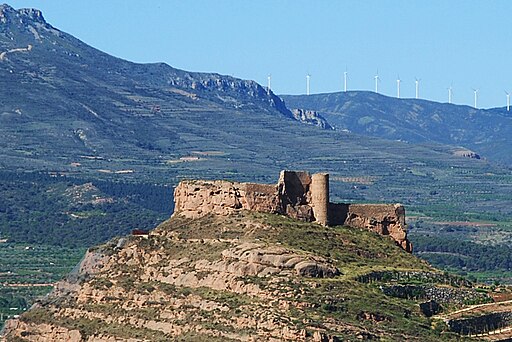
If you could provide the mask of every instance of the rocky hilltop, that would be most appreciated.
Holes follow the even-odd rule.
[[[75,270],[55,287],[54,291],[17,319],[7,322],[3,334],[7,341],[192,341],[331,341],[382,340],[433,341],[457,339],[461,335],[501,328],[512,322],[506,310],[496,317],[468,320],[459,316],[434,316],[466,305],[490,302],[492,298],[484,291],[476,291],[471,283],[462,278],[439,272],[396,245],[394,240],[363,227],[328,226],[338,215],[330,215],[330,205],[325,213],[321,204],[329,200],[318,191],[328,185],[325,174],[310,175],[304,172],[283,172],[277,185],[196,181],[184,181],[176,189],[176,211],[171,218],[150,232],[139,231],[89,250]]]

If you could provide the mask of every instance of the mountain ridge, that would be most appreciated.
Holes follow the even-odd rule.
[[[59,143],[69,151],[76,150],[81,154],[103,154],[115,152],[107,145],[113,145],[120,139],[129,151],[124,153],[152,154],[151,149],[172,152],[169,146],[173,140],[179,139],[179,130],[197,129],[197,125],[186,121],[194,116],[201,122],[211,120],[208,116],[218,116],[216,126],[232,119],[233,114],[243,117],[247,121],[282,120],[300,121],[286,107],[279,97],[263,88],[255,82],[212,73],[197,73],[178,70],[164,63],[138,64],[110,56],[47,24],[38,10],[17,11],[4,6],[3,17],[7,18],[0,29],[0,50],[5,56],[0,62],[0,70],[5,98],[0,107],[0,122],[10,150],[26,145],[29,150],[43,146],[50,152],[54,149],[53,137],[59,137]],[[163,137],[160,143],[155,143],[155,135]],[[46,154],[48,161],[58,152]],[[322,125],[323,119],[317,118],[316,124]],[[22,140],[23,135],[32,137]],[[30,21],[33,16],[38,21]]]
[[[407,141],[413,143],[426,143],[433,142],[467,148],[491,160],[509,165],[512,163],[510,155],[510,137],[512,133],[512,115],[503,108],[477,109],[469,106],[437,102],[423,99],[395,98],[368,91],[350,91],[344,92],[304,95],[280,95],[290,107],[314,110],[327,119],[329,123],[339,129],[372,136],[395,140]]]
[[[109,55],[86,44],[70,35],[55,28],[46,22],[41,11],[30,8],[17,10],[5,4],[0,7],[3,27],[2,33],[12,42],[1,42],[0,46],[4,48],[19,49],[21,44],[31,45],[33,49],[37,47],[36,43],[49,43],[53,45],[57,45],[56,37],[75,44],[75,49],[60,51],[51,48],[50,51],[63,53],[77,58],[80,66],[94,68],[94,63],[88,62],[89,54],[94,53],[95,58],[101,57],[102,61],[97,61],[98,66],[97,71],[104,71],[101,76],[106,78],[110,74],[117,74],[126,80],[128,76],[136,82],[149,86],[171,86],[200,91],[221,91],[225,92],[236,91],[240,95],[246,95],[250,98],[266,102],[286,117],[294,119],[293,115],[284,105],[279,97],[262,87],[254,81],[238,79],[230,76],[226,76],[215,73],[203,73],[180,70],[161,62],[140,64],[128,61]],[[141,69],[134,72],[130,68],[135,66]],[[9,32],[17,32],[10,36]],[[113,65],[114,61],[121,65]],[[44,35],[48,32],[52,35]],[[76,53],[79,49],[81,53]]]

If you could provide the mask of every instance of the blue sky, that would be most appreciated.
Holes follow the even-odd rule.
[[[348,90],[374,90],[374,76],[378,70],[381,81],[378,92],[396,97],[396,78],[400,76],[402,97],[415,97],[414,78],[420,78],[420,97],[434,101],[447,102],[449,85],[453,85],[453,103],[473,105],[473,88],[479,89],[478,106],[484,108],[506,106],[505,90],[512,92],[512,49],[510,45],[512,36],[512,0],[489,1],[409,0],[400,1],[382,0],[355,1],[327,0],[306,1],[262,0],[255,1],[233,0],[147,0],[14,0],[7,3],[16,8],[32,7],[41,9],[48,22],[99,49],[119,57],[137,62],[164,62],[184,70],[216,72],[256,81],[266,86],[268,74],[272,74],[272,88],[276,94],[300,94],[306,92],[306,74],[311,73],[311,93],[338,92],[343,88],[343,72],[348,69]]]

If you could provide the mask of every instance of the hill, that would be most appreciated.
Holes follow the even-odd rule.
[[[135,183],[127,183],[96,179],[62,177],[42,172],[29,173],[0,171],[0,240],[5,239],[10,243],[46,244],[72,247],[89,246],[103,242],[119,234],[125,234],[134,229],[150,229],[169,216],[172,211],[172,187],[141,182]]]
[[[364,212],[349,208],[345,219],[346,226],[325,225],[336,221],[343,207],[329,202],[324,191],[328,175],[283,171],[277,186],[221,181],[182,181],[175,190],[176,211],[171,218],[150,232],[138,232],[90,249],[75,270],[56,286],[55,290],[19,317],[6,323],[4,335],[8,340],[24,341],[59,340],[73,341],[138,340],[165,341],[171,340],[198,341],[209,339],[221,341],[272,340],[351,341],[371,339],[421,341],[457,340],[470,334],[497,332],[504,339],[510,335],[505,328],[512,324],[512,310],[506,298],[511,298],[510,291],[478,288],[463,278],[440,272],[408,252],[408,246],[397,241],[397,232],[407,239],[400,222],[404,222],[403,209],[391,214],[387,206],[374,206]]]
[[[431,328],[433,322],[420,309],[419,304],[431,299],[419,290],[451,294],[441,304],[444,309],[457,308],[471,302],[484,302],[491,300],[462,279],[440,273],[394,244],[392,240],[368,231],[345,227],[327,227],[298,221],[277,215],[240,211],[229,215],[211,215],[190,219],[178,215],[163,223],[149,234],[148,238],[132,236],[113,241],[90,250],[75,273],[59,284],[54,292],[16,320],[7,322],[5,333],[8,339],[23,341],[65,339],[69,341],[124,340],[135,338],[140,340],[165,341],[176,339],[188,341],[216,340],[220,341],[257,340],[278,340],[351,341],[365,339],[435,341],[455,339],[457,334],[441,333],[446,327]],[[408,285],[417,290],[414,299],[399,298],[390,293]],[[383,287],[391,292],[386,295]]]
[[[395,140],[406,141],[412,143],[438,143],[464,147],[485,158],[508,165],[512,165],[511,149],[512,115],[506,108],[478,109],[469,106],[435,102],[419,99],[400,99],[366,91],[350,91],[327,94],[299,95],[300,96],[286,95],[281,96],[290,108],[299,108],[314,111],[326,118],[332,125],[341,130],[348,130],[355,133]]]

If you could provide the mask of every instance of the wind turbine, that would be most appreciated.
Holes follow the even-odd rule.
[[[477,108],[477,103],[478,93],[479,89],[476,89],[472,88],[472,89],[474,93],[474,108]]]
[[[310,79],[311,75],[308,73],[306,76],[306,94],[309,95],[310,95]]]
[[[399,76],[398,74],[397,81],[397,98],[400,98],[400,83],[401,81]]]
[[[415,78],[415,98],[418,99],[419,97],[419,83],[421,80],[422,79]]]
[[[449,88],[447,88],[448,90],[448,103],[451,104],[452,102],[452,86],[451,84]]]
[[[347,92],[347,78],[348,74],[347,69],[344,73],[344,92]]]
[[[380,79],[378,73],[378,69],[377,72],[375,76],[374,75],[375,83],[375,92],[378,93],[378,82],[380,82]]]
[[[507,100],[507,111],[511,110],[510,109],[510,93],[506,91],[505,92]]]
[[[267,80],[268,80],[267,91],[267,95],[270,95],[271,87],[271,74],[269,74]]]

